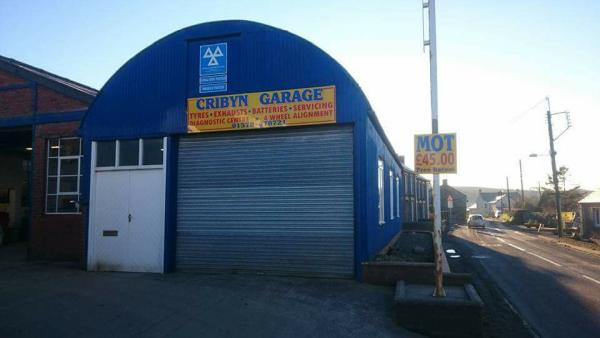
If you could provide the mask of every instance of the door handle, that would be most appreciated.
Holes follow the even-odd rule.
[[[130,214],[128,214],[128,222],[131,223],[132,219],[132,215]]]

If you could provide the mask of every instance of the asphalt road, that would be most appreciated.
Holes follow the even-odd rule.
[[[503,292],[509,302],[516,310],[536,335],[543,337],[600,337],[600,256],[567,248],[539,238],[535,232],[490,221],[485,229],[469,229],[463,225],[452,232],[455,239],[469,246],[471,258],[479,261],[486,271]]]

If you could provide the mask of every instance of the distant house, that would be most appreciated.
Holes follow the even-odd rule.
[[[475,203],[469,206],[468,210],[470,214],[481,214],[485,216],[494,216],[497,211],[503,211],[508,210],[509,206],[509,197],[504,193],[500,191],[498,192],[483,192],[479,189],[479,193],[476,199]],[[519,194],[515,192],[511,192],[510,197],[510,202],[513,208],[517,206],[516,204],[519,199]]]
[[[596,190],[578,202],[581,209],[582,229],[581,233],[583,238],[592,238],[600,240],[600,190]]]
[[[442,184],[440,188],[441,206],[442,213],[443,217],[448,217],[450,224],[462,224],[466,221],[467,201],[467,197],[465,194],[449,185],[447,179],[444,179]],[[451,210],[448,207],[448,197],[451,196],[453,206]]]

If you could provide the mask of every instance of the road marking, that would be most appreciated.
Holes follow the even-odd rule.
[[[517,231],[513,231],[514,234],[517,234],[522,237],[529,237],[524,234],[524,233]]]
[[[541,256],[531,252],[526,252],[534,256],[550,263],[556,266],[560,267],[563,266],[553,261]]]
[[[556,266],[560,267],[563,266],[551,260],[536,254],[528,251],[518,246],[508,242],[501,238],[497,237],[498,240],[516,249],[527,253],[536,257],[552,264]]]
[[[586,275],[581,275],[585,278],[595,283],[600,285],[600,281],[597,280],[590,277]]]
[[[512,247],[521,251],[527,252],[526,251],[526,250],[520,247],[507,242],[506,244]]]

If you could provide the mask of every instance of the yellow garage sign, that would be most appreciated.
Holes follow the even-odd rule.
[[[325,86],[307,88],[269,91],[194,98],[189,98],[187,104],[188,133],[200,132],[223,131],[293,126],[332,123],[336,123],[336,101],[335,86]]]
[[[415,172],[421,174],[432,174],[453,173],[457,173],[457,154],[456,133],[449,133],[447,134],[433,134],[415,135],[414,143],[415,149]]]

